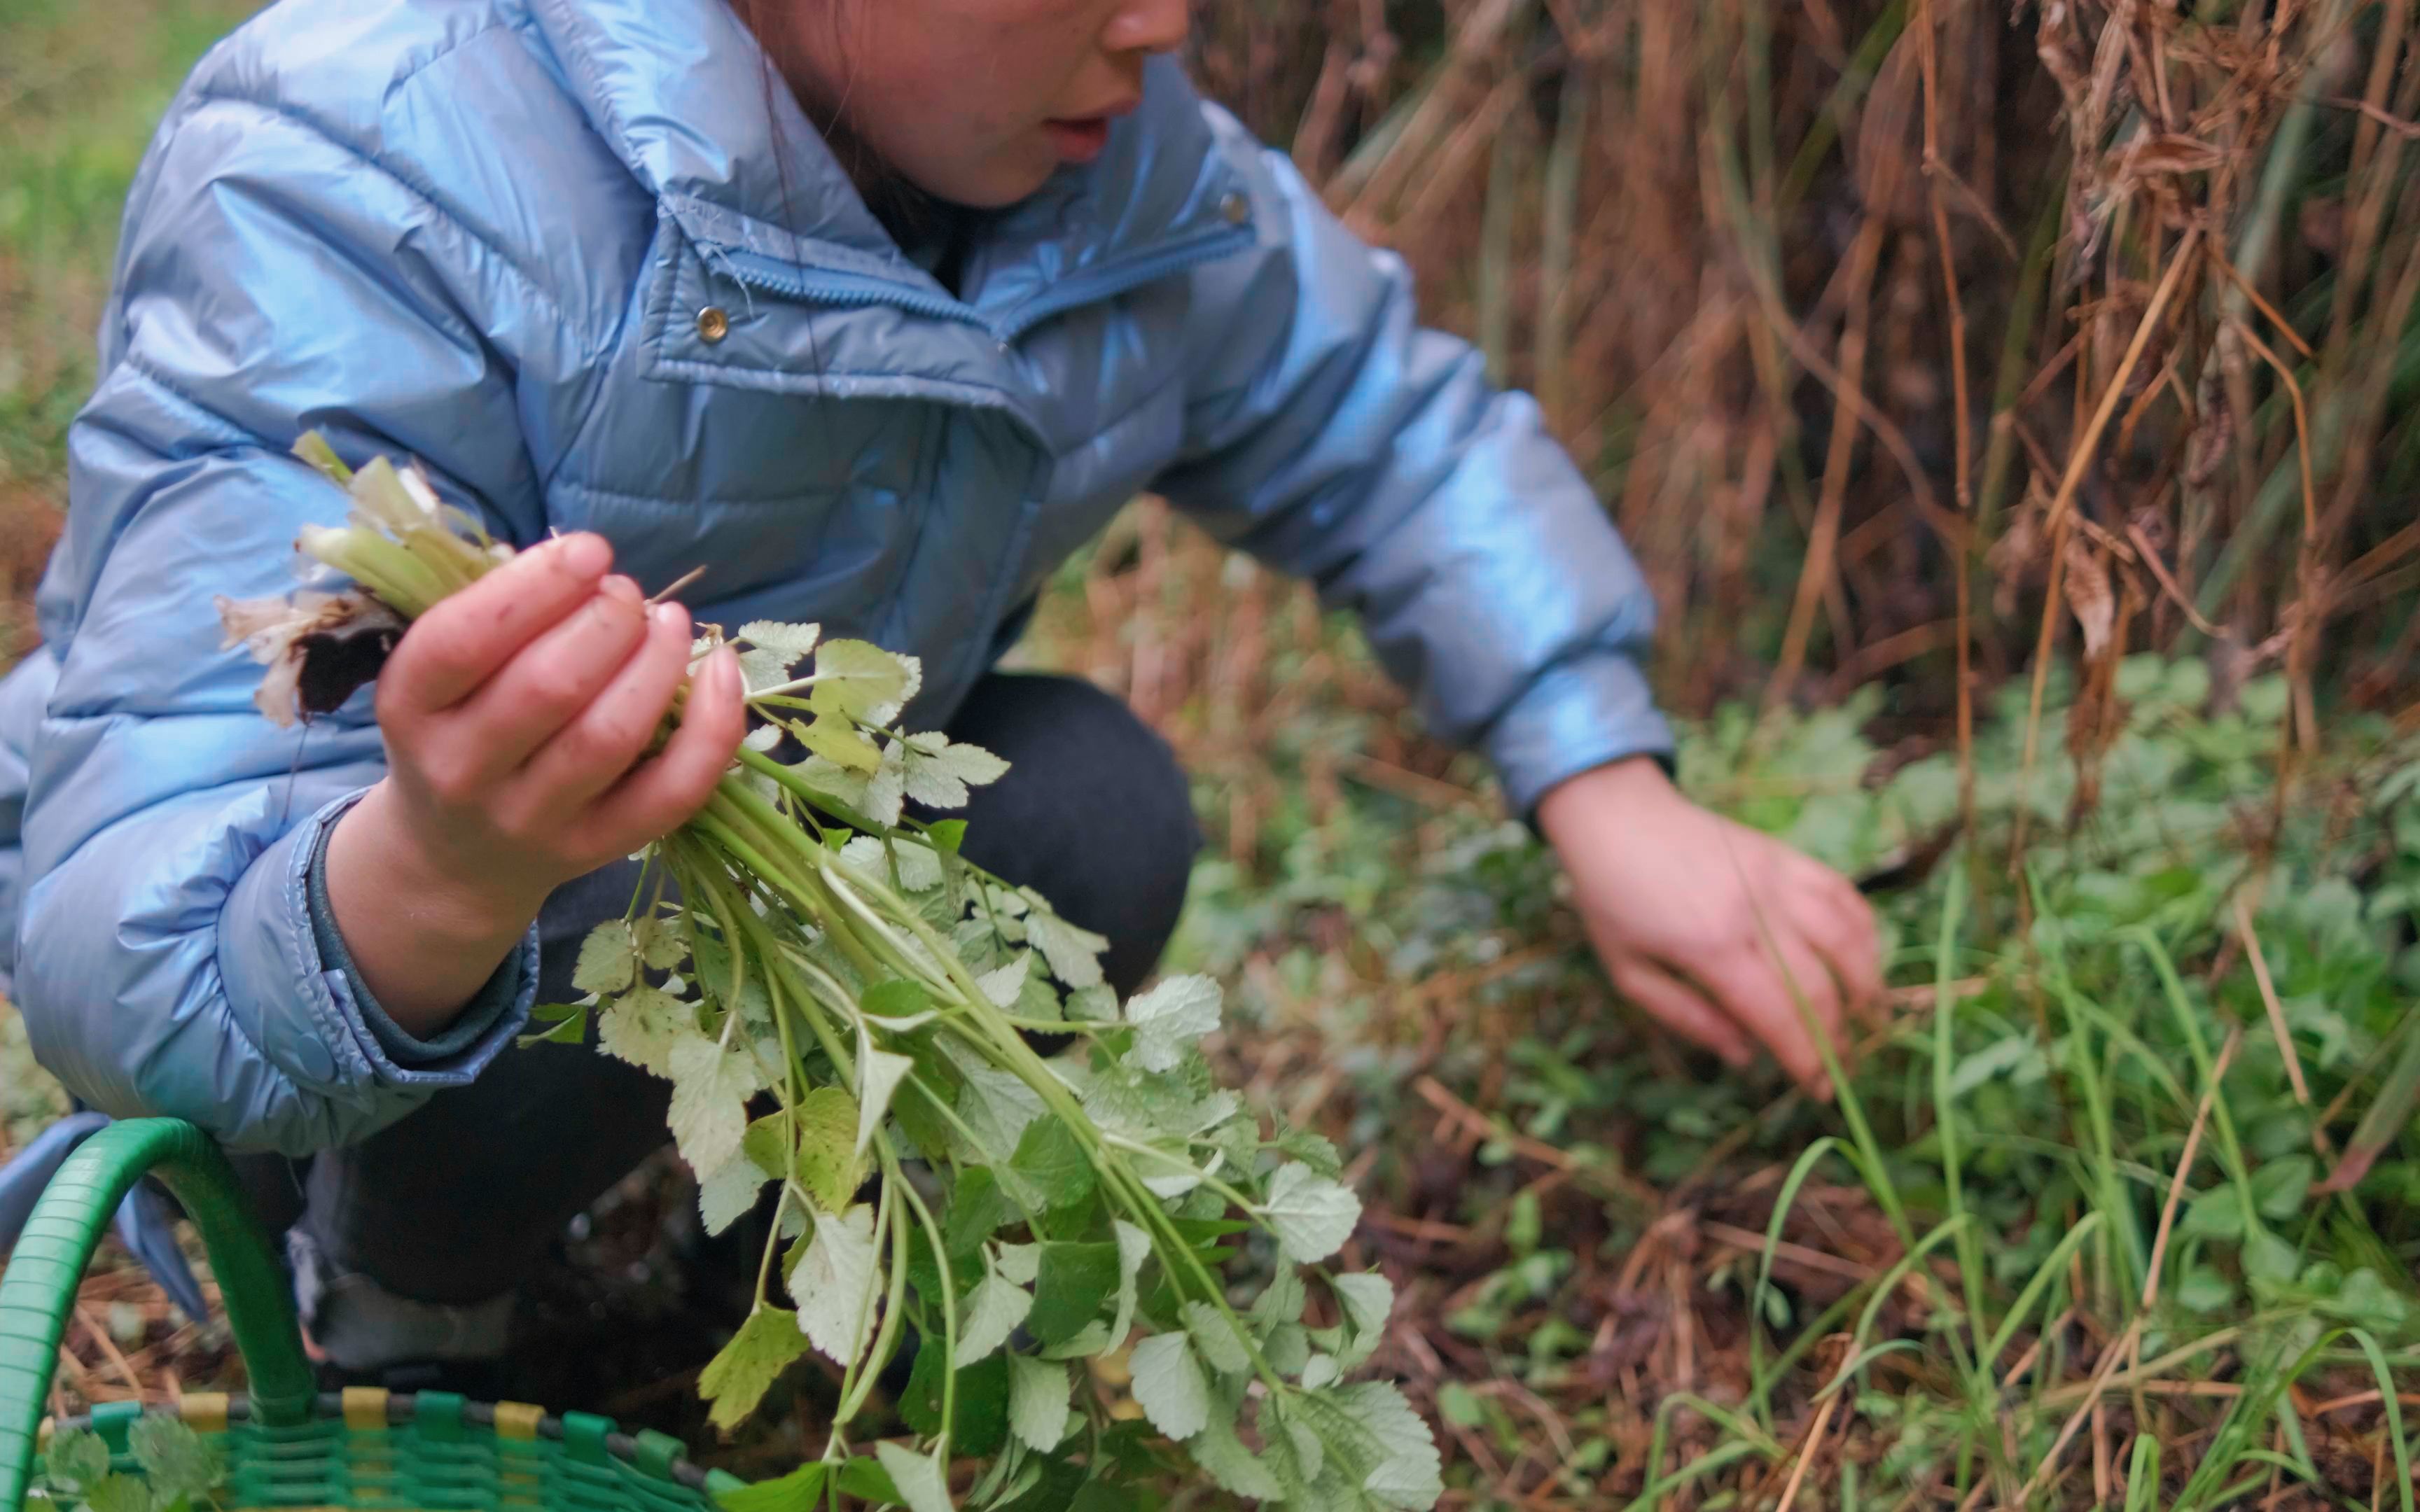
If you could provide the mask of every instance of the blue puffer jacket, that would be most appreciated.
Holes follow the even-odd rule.
[[[100,389],[71,431],[71,516],[39,598],[45,648],[0,685],[0,817],[23,786],[22,852],[8,887],[17,993],[43,1062],[97,1108],[186,1117],[238,1145],[301,1151],[356,1139],[479,1071],[516,1025],[447,1064],[404,1068],[388,1059],[315,948],[304,875],[318,830],[382,770],[367,699],[300,733],[271,728],[250,703],[260,670],[222,646],[212,598],[287,592],[297,526],[339,516],[342,497],[286,454],[300,428],[323,427],[347,454],[408,453],[517,544],[562,528],[599,531],[650,589],[706,565],[691,597],[704,620],[805,619],[923,657],[925,691],[911,717],[939,722],[998,655],[1036,587],[1140,489],[1164,492],[1212,531],[1354,608],[1435,730],[1492,753],[1516,807],[1578,770],[1669,744],[1638,666],[1652,617],[1640,574],[1528,399],[1491,391],[1465,344],[1418,328],[1404,266],[1345,234],[1298,177],[1163,64],[1104,158],[987,224],[954,294],[918,269],[878,225],[721,0],[284,0],[211,54],[174,105],[133,187],[101,342]]]

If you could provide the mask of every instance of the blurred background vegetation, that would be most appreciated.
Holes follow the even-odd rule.
[[[1179,954],[1231,982],[1230,1072],[1267,1106],[1344,1140],[1371,1212],[1357,1242],[1406,1298],[1382,1362],[1440,1425],[1459,1506],[2378,1505],[2412,1500],[2404,1412],[2420,1380],[2420,1172],[2404,1140],[2420,1082],[2420,124],[2412,0],[1203,0],[1197,74],[1420,277],[1428,318],[1480,341],[1499,378],[1535,391],[1642,557],[1665,610],[1657,682],[1689,724],[1683,778],[1697,795],[1853,871],[1876,893],[1896,940],[1894,1019],[1867,1035],[1838,1108],[1810,1108],[1765,1073],[1731,1077],[1639,1032],[1588,964],[1549,861],[1497,809],[1476,763],[1423,740],[1347,626],[1142,500],[1063,574],[1025,654],[1119,690],[1180,746],[1211,836]],[[193,56],[251,8],[235,0],[123,0],[101,23],[71,0],[0,0],[0,624],[27,644],[25,600],[62,504],[61,435],[85,391],[117,206],[155,116]],[[671,1385],[605,1404],[539,1374],[530,1393],[701,1434],[685,1388],[717,1341],[678,1176],[640,1177],[568,1234],[537,1311],[545,1327],[614,1318]],[[229,1375],[222,1338],[122,1271],[97,1276],[64,1362],[64,1392],[103,1399]],[[713,1453],[741,1470],[772,1470],[821,1431],[811,1382],[784,1418]],[[0,1011],[0,1120],[19,1138],[56,1108]]]

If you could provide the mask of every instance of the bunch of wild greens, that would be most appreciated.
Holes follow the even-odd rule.
[[[1263,1129],[1212,1077],[1195,1044],[1220,1023],[1219,990],[1205,978],[1173,979],[1121,1003],[1102,977],[1103,940],[960,856],[964,821],[923,822],[906,809],[954,810],[1007,768],[994,754],[897,724],[921,682],[917,660],[797,625],[752,623],[733,633],[761,725],[697,818],[653,848],[631,911],[584,942],[576,980],[585,1000],[545,1010],[547,1040],[581,1041],[592,1018],[604,1050],[672,1080],[671,1133],[699,1179],[705,1223],[718,1232],[775,1190],[779,1216],[761,1263],[754,1311],[701,1381],[720,1426],[743,1420],[784,1370],[814,1350],[841,1370],[839,1426],[823,1458],[768,1489],[772,1504],[802,1508],[854,1495],[935,1512],[953,1505],[953,1462],[975,1461],[964,1505],[1066,1506],[1087,1481],[1160,1473],[1164,1452],[1090,1388],[1086,1362],[1129,1350],[1132,1396],[1152,1427],[1232,1493],[1301,1507],[1429,1507],[1440,1492],[1439,1459],[1427,1429],[1392,1384],[1345,1380],[1375,1351],[1394,1300],[1382,1276],[1327,1271],[1360,1215],[1325,1140]],[[314,437],[298,449],[352,490],[350,525],[305,534],[302,552],[349,575],[362,593],[223,608],[229,629],[272,666],[273,714],[334,708],[397,627],[508,556],[413,474],[376,462],[352,474]],[[881,1372],[913,1335],[917,1348],[903,1411],[916,1442],[852,1443]],[[1274,1272],[1246,1301],[1223,1271],[1249,1246]],[[785,734],[807,753],[790,764],[774,756]],[[1072,1046],[1046,1057],[1030,1030]],[[700,656],[726,639],[707,628]]]
[[[38,1496],[61,1508],[85,1508],[91,1512],[192,1512],[194,1507],[214,1505],[212,1493],[224,1479],[224,1468],[217,1457],[193,1427],[176,1417],[146,1416],[135,1419],[127,1429],[128,1448],[140,1474],[116,1469],[108,1443],[90,1428],[64,1427],[55,1431],[46,1452],[44,1483]]]

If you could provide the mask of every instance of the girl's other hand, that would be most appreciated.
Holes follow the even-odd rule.
[[[556,887],[628,855],[675,829],[705,804],[744,734],[744,688],[736,657],[726,647],[689,676],[691,621],[679,605],[649,605],[630,579],[610,574],[611,548],[595,534],[571,534],[534,548],[422,616],[402,638],[377,683],[377,709],[391,770],[340,822],[329,842],[326,881],[341,932],[364,983],[405,1032],[420,1036],[450,1020],[494,971]],[[649,749],[684,681],[691,687],[680,725],[658,750]]]
[[[1667,1027],[1740,1067],[1761,1041],[1811,1094],[1827,1098],[1831,1091],[1807,1018],[1845,1055],[1844,1017],[1872,1012],[1882,1000],[1879,941],[1871,909],[1846,878],[1785,844],[1699,808],[1680,794],[1654,761],[1637,757],[1586,773],[1551,790],[1539,806],[1538,822],[1569,872],[1585,926],[1616,987]]]

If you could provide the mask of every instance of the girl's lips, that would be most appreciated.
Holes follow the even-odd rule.
[[[1044,122],[1044,130],[1063,162],[1078,165],[1089,164],[1100,156],[1108,145],[1110,124],[1108,116],[1094,116],[1079,119],[1056,119]]]

